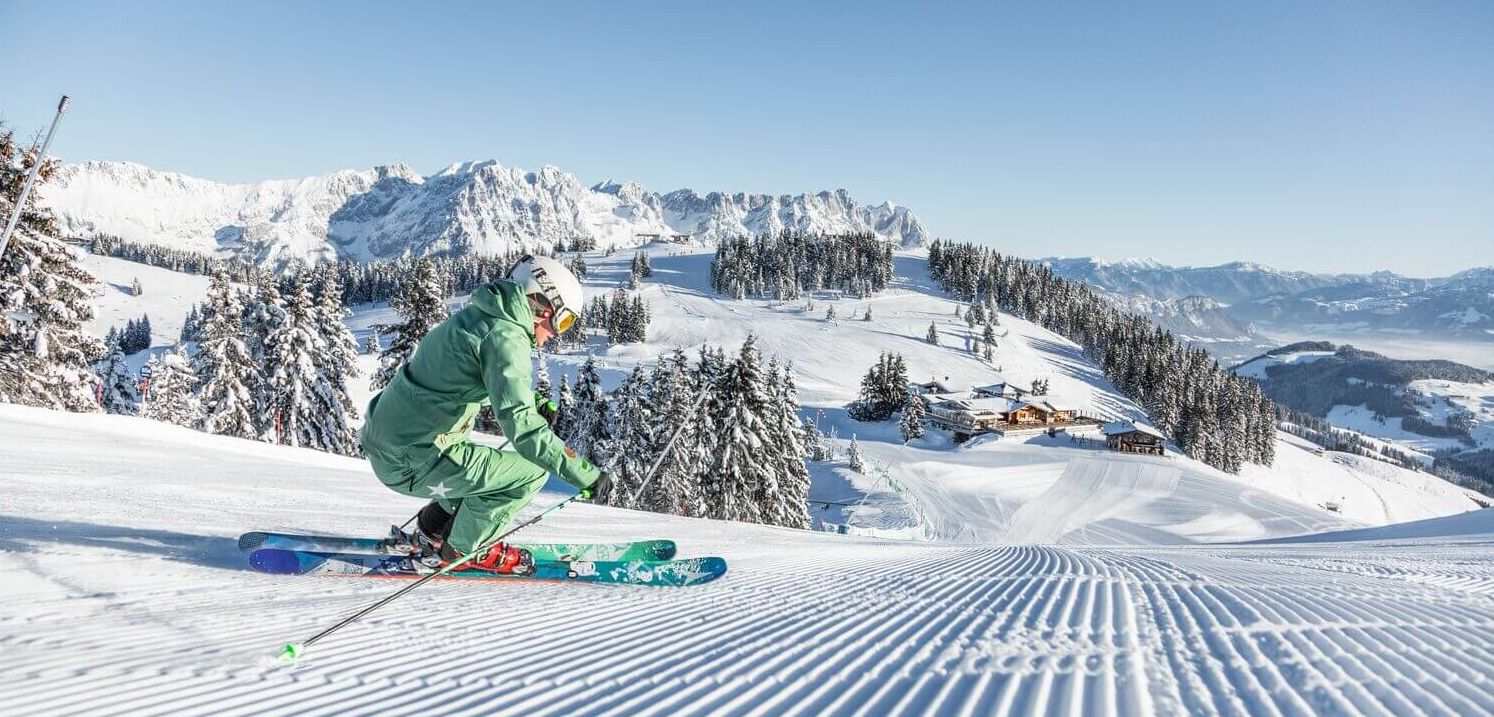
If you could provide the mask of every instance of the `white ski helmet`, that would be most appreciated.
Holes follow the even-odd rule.
[[[509,271],[506,278],[519,284],[527,295],[541,296],[553,310],[552,325],[557,333],[564,333],[573,326],[583,305],[583,293],[579,281],[562,263],[550,257],[525,255]]]

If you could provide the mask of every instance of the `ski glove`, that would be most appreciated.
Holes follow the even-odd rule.
[[[558,417],[558,408],[556,404],[546,396],[540,392],[536,391],[534,395],[536,409],[539,414],[553,431]]]
[[[605,473],[601,473],[595,482],[580,491],[580,499],[596,502],[604,500],[611,491],[612,485],[612,481],[609,475]]]

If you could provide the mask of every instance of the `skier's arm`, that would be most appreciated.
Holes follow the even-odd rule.
[[[479,348],[480,363],[495,419],[520,456],[555,475],[578,489],[587,487],[597,480],[599,472],[589,461],[569,450],[536,410],[531,382],[529,339],[518,327],[500,326],[484,339]]]

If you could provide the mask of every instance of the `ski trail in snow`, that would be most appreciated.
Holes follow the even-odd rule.
[[[1171,495],[1177,486],[1180,470],[1159,460],[1110,456],[1103,460],[1087,459],[1071,461],[1057,481],[1036,498],[1023,504],[1012,517],[1005,537],[1006,541],[1016,543],[1053,543],[1066,534],[1082,527],[1145,505],[1154,500]]]
[[[438,712],[444,714],[824,715],[1061,713],[1068,714],[1481,714],[1494,708],[1489,669],[1494,663],[1494,608],[1487,595],[1366,572],[1353,574],[1262,562],[1262,546],[1136,548],[966,547],[840,539],[815,541],[777,536],[799,548],[743,555],[720,582],[689,589],[600,588],[577,585],[436,585],[405,608],[386,611],[317,648],[300,669],[266,666],[261,659],[280,637],[300,634],[388,589],[359,580],[292,579],[216,570],[212,588],[168,588],[140,596],[158,604],[169,631],[143,613],[98,608],[28,616],[6,608],[0,649],[14,670],[8,696],[11,709],[88,714],[322,714]],[[1429,552],[1422,546],[1374,546],[1358,552],[1362,566],[1404,561],[1402,569]],[[1342,546],[1293,546],[1294,552],[1341,554]]]

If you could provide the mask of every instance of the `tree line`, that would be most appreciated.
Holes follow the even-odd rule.
[[[992,312],[998,308],[1038,324],[1077,343],[1118,389],[1146,410],[1157,427],[1172,437],[1185,454],[1227,472],[1237,473],[1246,462],[1268,465],[1274,460],[1276,408],[1255,382],[1225,370],[1202,349],[1193,348],[1145,318],[1115,309],[1086,285],[1060,278],[1048,267],[1006,256],[986,247],[935,240],[930,246],[928,263],[932,277],[955,298]]]
[[[347,381],[358,376],[355,339],[344,323],[347,312],[340,299],[342,293],[330,276],[314,295],[308,274],[297,276],[288,295],[282,295],[278,283],[261,274],[261,282],[248,289],[235,288],[226,274],[213,275],[205,302],[197,311],[196,353],[189,355],[185,341],[167,354],[151,358],[141,376],[142,396],[125,365],[126,351],[117,338],[99,369],[101,406],[109,412],[133,414],[142,410],[145,417],[197,428],[206,432],[354,455],[361,453],[352,423],[358,414],[347,393]]]
[[[834,289],[864,298],[885,288],[891,280],[893,270],[892,245],[870,233],[831,235],[802,233],[786,229],[775,236],[766,234],[753,238],[741,237],[723,240],[719,243],[710,268],[710,284],[716,292],[740,299],[749,297],[782,300],[798,299],[804,292]]]
[[[810,524],[807,508],[809,477],[803,460],[815,436],[798,415],[797,391],[790,368],[774,358],[764,364],[755,337],[749,336],[733,356],[716,347],[703,347],[693,364],[681,350],[666,356],[650,369],[637,366],[613,392],[603,392],[594,359],[589,358],[579,371],[573,386],[565,374],[556,389],[557,432],[569,446],[612,475],[615,487],[606,499],[609,504],[657,512],[804,528]],[[676,429],[681,433],[644,492],[632,501],[652,463],[659,457]]]

